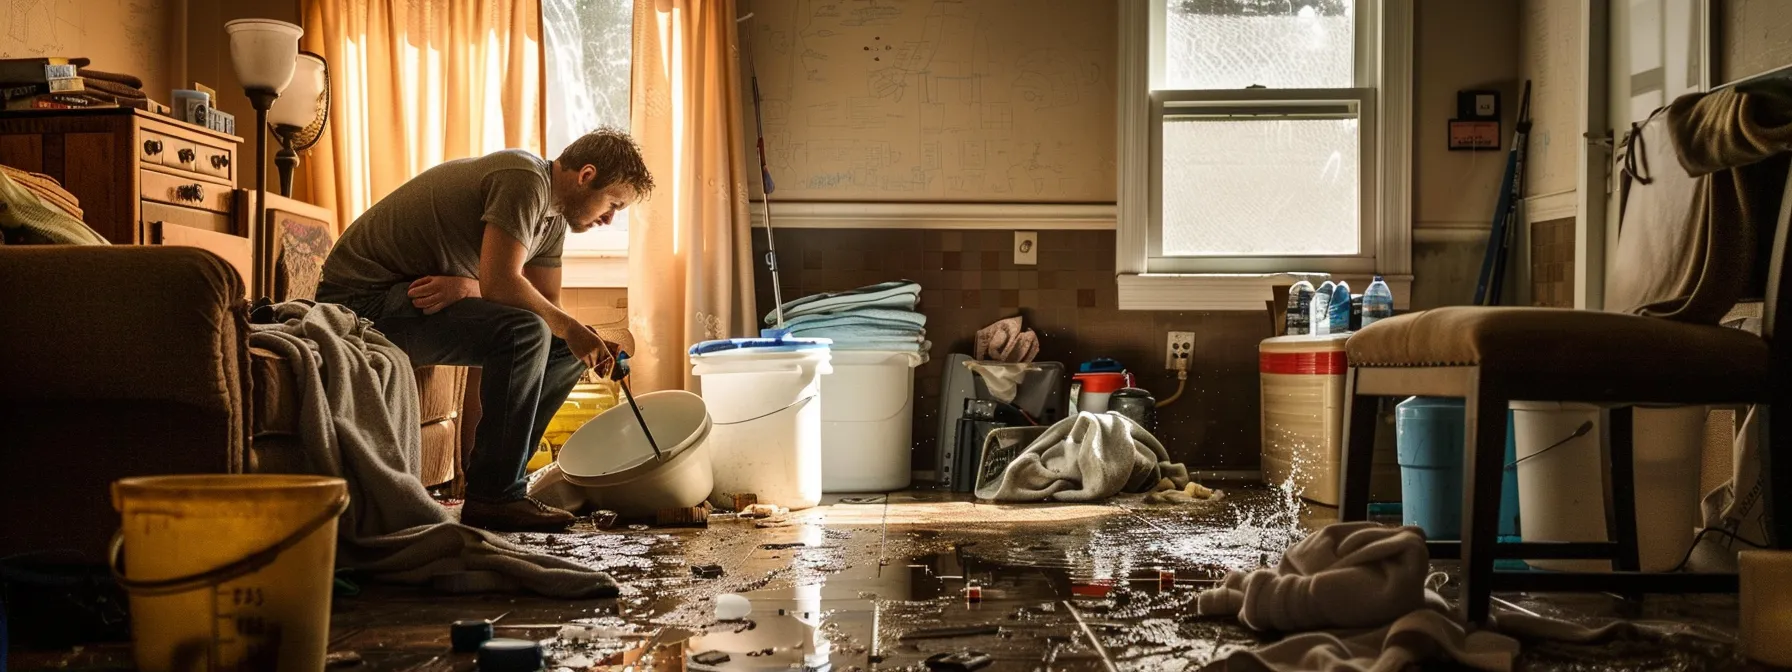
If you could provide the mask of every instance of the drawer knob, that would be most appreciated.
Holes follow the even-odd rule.
[[[214,169],[222,169],[227,168],[230,164],[229,156],[220,154],[221,155],[212,155],[210,158],[210,163]]]
[[[157,140],[146,140],[143,145],[145,154],[150,155],[159,155],[163,150],[163,143]]]
[[[202,201],[204,198],[204,191],[202,186],[198,184],[180,186],[176,188],[176,196],[178,200],[189,201]]]
[[[179,162],[184,163],[193,163],[196,159],[196,154],[194,150],[190,149],[181,149],[178,153]]]

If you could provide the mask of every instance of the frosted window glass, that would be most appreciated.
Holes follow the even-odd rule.
[[[546,80],[546,102],[545,157],[552,159],[577,137],[603,126],[626,130],[630,129],[631,68],[634,0],[542,0]],[[605,250],[626,249],[628,212],[624,209],[609,226],[566,237],[567,249]]]
[[[1354,2],[1350,0],[1166,0],[1163,41],[1165,48],[1164,80],[1155,87],[1168,90],[1236,89],[1257,85],[1272,88],[1354,88]]]
[[[1162,249],[1166,256],[1273,256],[1352,255],[1359,253],[1359,125],[1356,119],[1333,120],[1281,119],[1245,120],[1169,119],[1163,127],[1162,205]]]

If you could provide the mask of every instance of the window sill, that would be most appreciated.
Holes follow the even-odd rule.
[[[1351,285],[1356,294],[1372,280],[1371,275],[1308,273],[1267,273],[1263,274],[1122,274],[1118,276],[1118,305],[1121,310],[1263,311],[1274,296],[1273,287],[1293,284],[1303,278],[1316,284],[1329,279],[1342,279]],[[1383,276],[1394,295],[1396,309],[1405,310],[1409,304],[1412,276]]]
[[[611,254],[591,252],[567,253],[563,260],[562,288],[627,288],[628,260],[625,254]]]

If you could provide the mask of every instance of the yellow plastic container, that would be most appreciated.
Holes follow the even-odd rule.
[[[338,516],[347,509],[348,497],[344,479],[293,475],[189,475],[122,479],[113,484],[113,504],[122,516],[122,529],[113,544],[113,572],[130,593],[135,661],[142,672],[269,670],[322,670],[327,647]]]

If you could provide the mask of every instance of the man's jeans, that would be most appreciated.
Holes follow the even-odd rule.
[[[588,367],[573,356],[563,340],[553,336],[544,320],[530,311],[475,298],[465,298],[431,316],[414,307],[407,295],[408,284],[398,284],[381,293],[362,293],[326,283],[318,287],[319,300],[348,306],[406,353],[414,366],[445,365],[482,367],[480,392],[483,412],[477,427],[473,450],[465,468],[468,500],[502,503],[524,497],[526,465],[537,448],[547,425]]]

